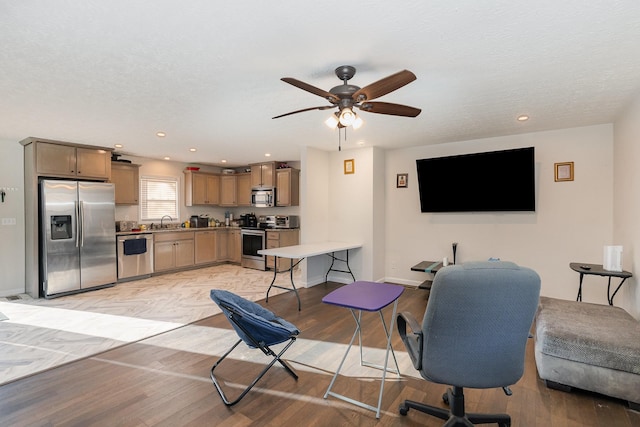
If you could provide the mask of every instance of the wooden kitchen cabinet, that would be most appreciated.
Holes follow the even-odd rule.
[[[235,263],[241,263],[241,258],[242,250],[241,246],[242,244],[241,235],[241,231],[238,229],[229,230],[229,242],[228,240],[229,261]]]
[[[251,206],[251,173],[244,173],[236,175],[236,188],[237,194],[236,196],[237,206]]]
[[[218,231],[210,230],[205,231],[195,231],[195,265],[199,264],[212,263],[218,261],[217,250]]]
[[[250,165],[251,171],[251,187],[275,187],[275,168],[276,162],[266,162],[264,163],[254,164]]]
[[[139,169],[140,165],[122,162],[112,162],[111,167],[111,181],[115,187],[115,203],[118,205],[137,205],[139,201]]]
[[[154,233],[154,272],[158,272],[193,266],[194,264],[194,232],[162,232],[160,233]]]
[[[219,205],[220,201],[220,175],[202,172],[185,171],[185,206],[206,205]]]
[[[79,147],[79,146],[37,141],[36,143],[36,172],[38,176],[80,178],[106,180],[110,179],[111,171],[111,154],[109,150],[98,148]]]
[[[237,177],[234,175],[222,175],[219,177],[220,181],[220,199],[219,206],[237,206]]]
[[[276,206],[299,206],[299,175],[300,171],[298,169],[290,168],[276,169]]]
[[[217,261],[223,262],[229,260],[229,249],[228,245],[229,239],[229,231],[225,229],[218,230],[217,253]]]
[[[276,248],[296,245],[299,244],[299,229],[282,229],[280,230],[268,230],[266,233],[266,249]],[[298,261],[286,258],[277,258],[277,264],[274,256],[266,256],[266,265],[267,269],[277,269],[277,271],[285,271],[289,269],[293,263],[294,264]]]

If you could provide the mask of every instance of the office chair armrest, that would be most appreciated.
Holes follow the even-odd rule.
[[[421,327],[413,315],[408,312],[401,312],[397,317],[397,325],[400,336],[406,348],[415,369],[420,370],[422,366],[423,336]]]

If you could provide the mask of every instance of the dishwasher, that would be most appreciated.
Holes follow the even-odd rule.
[[[153,271],[153,233],[136,233],[117,236],[117,277],[119,281],[143,277],[149,277]]]

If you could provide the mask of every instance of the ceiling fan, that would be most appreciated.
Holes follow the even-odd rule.
[[[362,88],[347,83],[355,75],[356,69],[352,66],[344,65],[336,68],[335,73],[338,78],[343,81],[343,84],[326,91],[291,77],[285,77],[280,80],[326,99],[331,105],[312,107],[294,111],[273,117],[273,119],[312,110],[324,110],[337,107],[338,111],[325,122],[328,126],[341,128],[352,125],[356,128],[363,123],[354,112],[354,107],[366,112],[409,117],[415,117],[420,114],[421,109],[398,104],[383,102],[371,102],[373,100],[398,89],[415,80],[416,76],[408,70],[404,70],[391,75]]]

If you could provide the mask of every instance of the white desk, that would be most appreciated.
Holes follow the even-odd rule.
[[[285,272],[289,271],[290,275],[292,288],[287,288],[275,285],[274,284],[278,272],[277,268],[274,268],[274,276],[266,295],[266,302],[268,302],[269,293],[272,287],[295,292],[298,302],[298,310],[302,309],[299,296],[293,280],[293,270],[303,259],[314,256],[323,255],[327,255],[332,258],[332,262],[325,276],[325,282],[328,278],[328,274],[332,271],[341,272],[350,274],[355,282],[355,277],[352,272],[349,265],[349,250],[363,247],[360,243],[332,242],[322,242],[312,243],[276,248],[259,250],[258,253],[262,255],[293,259],[299,260],[294,263],[292,262],[290,268],[280,272]],[[333,268],[335,261],[340,261],[346,263],[346,270]],[[335,256],[335,252],[340,252],[345,250],[346,254],[345,260]],[[277,267],[277,259],[275,264]]]

